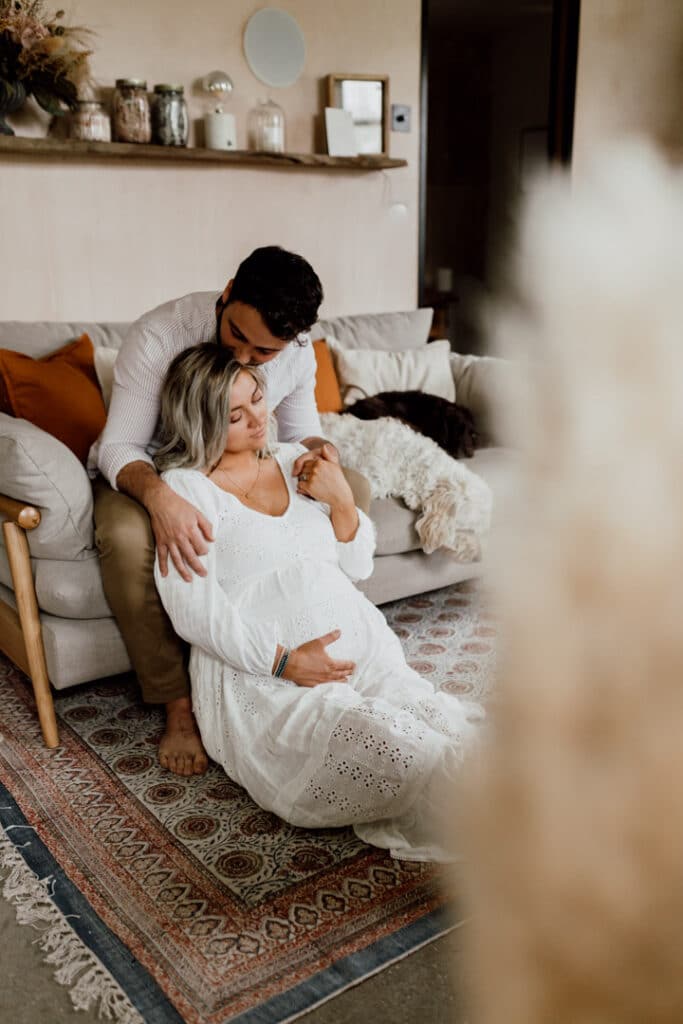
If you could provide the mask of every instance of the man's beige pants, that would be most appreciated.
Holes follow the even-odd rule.
[[[155,543],[148,514],[142,505],[133,499],[112,489],[101,476],[93,484],[94,500],[95,538],[99,553],[104,592],[123,638],[130,660],[140,683],[143,699],[150,703],[166,703],[190,694],[188,668],[189,646],[176,635],[159,598],[154,581]],[[356,503],[366,513],[370,507],[370,490],[366,477],[345,468],[344,473],[352,489]]]

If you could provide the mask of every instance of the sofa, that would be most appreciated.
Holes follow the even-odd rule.
[[[32,678],[45,742],[54,747],[58,742],[51,692],[57,690],[127,671],[131,664],[104,595],[93,533],[91,485],[83,465],[64,444],[27,421],[0,413],[0,519],[4,519],[0,552],[0,648]],[[427,555],[421,550],[415,526],[416,515],[397,499],[374,500],[369,511],[377,529],[377,548],[373,577],[359,585],[377,605],[465,580],[481,573],[481,562],[462,564],[440,551]],[[333,337],[341,347],[403,351],[427,344],[433,311],[422,309],[406,312],[335,318],[315,325],[313,337]],[[0,346],[40,358],[87,331],[95,347],[118,348],[128,327],[126,323],[7,322],[0,323]],[[470,408],[479,427],[495,442],[495,420],[490,416],[507,385],[508,364],[501,359],[453,354],[449,358],[458,402]],[[494,443],[476,453],[468,465],[488,482],[495,496],[505,476],[505,456]]]

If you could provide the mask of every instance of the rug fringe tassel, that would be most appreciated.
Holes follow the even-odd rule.
[[[76,1010],[97,1009],[100,1017],[121,1024],[143,1024],[143,1019],[109,972],[77,936],[50,897],[53,880],[49,878],[38,878],[6,835],[0,832],[0,869],[7,874],[2,883],[2,896],[15,907],[17,922],[21,925],[28,925],[40,932],[37,943],[45,954],[45,962],[55,968],[54,977],[59,984],[69,987],[71,1000]]]

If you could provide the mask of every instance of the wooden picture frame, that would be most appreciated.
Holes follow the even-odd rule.
[[[368,154],[389,156],[389,76],[369,74],[345,74],[340,73],[327,75],[327,105],[348,110],[352,114],[358,138],[358,151],[360,155]],[[380,95],[377,99],[377,86],[379,85]],[[362,83],[368,83],[367,88],[363,88]]]

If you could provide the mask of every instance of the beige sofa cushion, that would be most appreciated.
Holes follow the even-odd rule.
[[[91,557],[73,561],[64,561],[42,558],[31,560],[37,599],[40,610],[56,616],[68,619],[91,619],[106,618],[112,614],[104,594],[97,551],[91,551]],[[0,545],[0,583],[8,587],[13,586],[5,549]]]
[[[476,451],[473,457],[467,461],[468,467],[488,484],[493,494],[493,508],[492,521],[495,526],[500,520],[500,514],[504,514],[508,499],[512,493],[517,479],[518,461],[519,456],[514,449],[503,447],[488,447]]]
[[[91,557],[94,547],[92,490],[89,478],[83,466],[72,452],[58,440],[27,421],[0,414],[0,493],[36,506],[41,510],[41,524],[27,534],[32,557],[65,561]]]
[[[87,333],[96,349],[101,346],[119,348],[129,325],[124,323],[62,322],[0,321],[0,347],[24,353],[36,358],[49,354],[62,345]]]
[[[40,616],[48,675],[53,686],[57,689],[65,689],[84,682],[125,672],[131,667],[123,640],[112,616],[88,620],[68,619],[41,612]],[[12,590],[0,584],[0,600],[16,608],[16,601]]]
[[[384,556],[420,549],[420,540],[415,529],[416,513],[408,508],[402,500],[397,498],[374,499],[370,504],[369,515],[376,527],[377,533],[376,556]]]
[[[487,436],[491,445],[510,443],[509,428],[506,422],[511,410],[519,399],[518,391],[523,381],[523,371],[521,366],[513,361],[497,357],[466,355],[451,353],[450,362],[458,401],[472,412],[478,430]]]
[[[377,349],[387,351],[403,351],[424,346],[427,342],[433,317],[433,308],[422,308],[410,311],[375,314],[361,314],[321,320],[312,328],[312,339],[333,336],[344,349]]]
[[[387,556],[418,550],[422,547],[414,525],[420,513],[410,510],[401,499],[395,498],[373,499],[368,512],[377,529],[377,539],[376,556]],[[494,515],[505,503],[505,499],[514,485],[515,473],[515,459],[513,450],[499,447],[478,449],[470,460],[464,460],[466,465],[490,486],[494,496]]]

